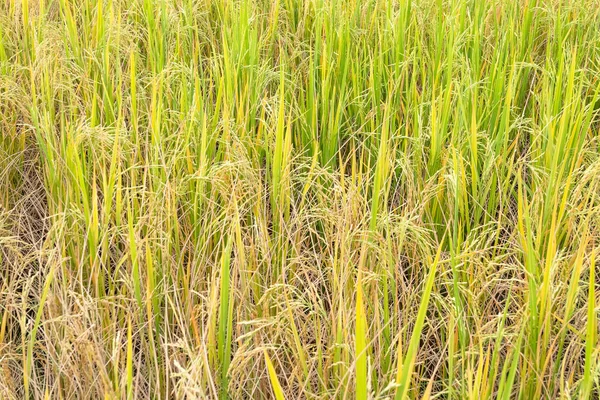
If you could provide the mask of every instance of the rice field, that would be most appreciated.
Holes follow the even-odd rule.
[[[599,286],[600,214],[600,0],[2,0],[0,4],[0,399],[417,399],[600,399]]]

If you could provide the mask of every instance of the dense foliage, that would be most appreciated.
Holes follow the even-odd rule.
[[[113,399],[221,398],[570,399],[599,398],[597,251],[600,247],[600,2],[589,0],[1,0],[0,11],[0,398]]]

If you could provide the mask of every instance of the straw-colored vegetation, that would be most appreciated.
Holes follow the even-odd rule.
[[[267,399],[599,399],[600,356],[598,342],[600,213],[600,2],[591,0],[1,0],[0,11],[0,399]]]

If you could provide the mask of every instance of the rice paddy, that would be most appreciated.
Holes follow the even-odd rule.
[[[600,2],[591,0],[3,0],[0,9],[0,399],[600,399],[599,291],[600,207]]]

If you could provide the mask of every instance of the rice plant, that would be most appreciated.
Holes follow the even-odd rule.
[[[600,399],[599,289],[600,209],[600,4],[597,0],[1,0],[0,6],[0,399]]]

